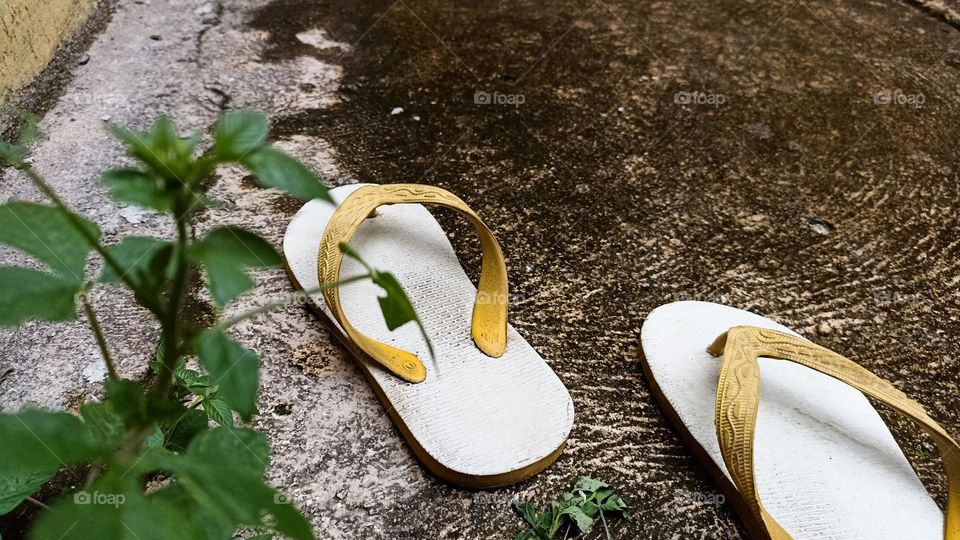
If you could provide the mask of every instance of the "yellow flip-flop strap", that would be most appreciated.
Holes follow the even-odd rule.
[[[444,190],[431,186],[415,184],[365,185],[351,193],[339,206],[327,224],[320,245],[317,267],[320,283],[327,284],[339,282],[343,255],[339,248],[340,243],[347,243],[376,208],[384,205],[414,203],[446,207],[462,213],[470,222],[480,238],[482,250],[482,266],[473,312],[471,335],[478,348],[491,357],[500,357],[506,349],[507,309],[508,290],[506,266],[501,248],[492,233],[475,212],[456,196]],[[424,381],[427,370],[422,361],[413,354],[377,341],[358,331],[347,321],[342,309],[338,287],[323,290],[323,297],[332,314],[353,342],[374,360],[404,380],[415,383]]]
[[[787,540],[791,538],[764,509],[760,501],[755,483],[753,445],[760,393],[760,373],[758,357],[770,357],[792,361],[835,378],[908,416],[933,438],[939,450],[948,480],[948,495],[944,536],[945,540],[960,540],[960,446],[933,420],[929,417],[921,406],[889,383],[855,363],[827,349],[795,336],[778,331],[747,326],[737,326],[720,335],[707,350],[714,356],[723,356],[717,393],[715,422],[721,451],[728,471],[754,516],[764,524],[771,540]]]

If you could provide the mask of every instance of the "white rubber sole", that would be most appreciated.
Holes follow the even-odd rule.
[[[471,315],[476,289],[464,271],[443,230],[426,208],[415,203],[380,207],[373,218],[366,220],[349,244],[374,268],[393,273],[406,290],[436,350],[436,361],[430,360],[426,345],[415,325],[408,324],[392,332],[386,328],[377,299],[383,291],[367,280],[341,287],[340,294],[346,318],[360,331],[377,340],[419,355],[427,367],[427,380],[418,384],[408,383],[391,374],[357,350],[334,321],[319,294],[311,300],[313,308],[353,354],[390,415],[419,458],[437,475],[454,483],[471,487],[490,487],[518,482],[547,467],[560,453],[574,422],[573,402],[566,388],[538,353],[510,326],[506,354],[492,359],[477,349],[470,336]],[[307,290],[318,286],[317,255],[323,231],[335,208],[319,199],[305,204],[288,226],[283,245],[289,272],[296,287]],[[362,266],[347,257],[342,264],[341,279],[364,273]],[[338,203],[361,185],[351,185],[331,189],[331,194]]]
[[[862,393],[828,376],[788,361],[761,358],[761,393],[755,443],[755,471],[760,498],[770,515],[796,539],[941,540],[945,518],[918,478],[882,419]],[[720,362],[705,351],[715,338],[731,327],[744,324],[795,333],[781,325],[751,312],[706,302],[679,302],[661,306],[650,313],[642,329],[645,370],[662,407],[707,469],[711,471],[753,537],[760,536],[756,524],[750,522],[723,462],[714,424],[714,410]]]

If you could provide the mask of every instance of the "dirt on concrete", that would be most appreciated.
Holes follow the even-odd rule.
[[[727,508],[691,503],[713,489],[662,417],[638,368],[639,332],[645,313],[663,302],[686,299],[719,301],[766,314],[856,359],[920,400],[950,430],[960,429],[958,334],[958,201],[958,32],[936,5],[780,2],[760,5],[735,2],[652,3],[580,1],[549,5],[530,1],[504,4],[402,0],[344,4],[279,0],[258,11],[250,26],[271,33],[265,58],[280,60],[310,54],[345,67],[338,104],[285,116],[277,122],[283,135],[311,134],[331,142],[345,171],[365,181],[436,183],[458,193],[483,214],[502,238],[511,265],[515,324],[554,366],[575,397],[578,419],[568,450],[558,464],[528,487],[555,494],[576,474],[593,474],[621,486],[637,508],[622,537],[730,537],[739,531]],[[895,416],[897,434],[932,491],[944,495],[934,448]],[[351,50],[309,49],[295,35],[319,26],[337,41],[352,44]],[[476,536],[507,534],[510,518],[495,514],[464,529]],[[445,531],[443,522],[420,523],[402,507],[390,515],[427,538]],[[468,234],[454,235],[463,253],[476,255]]]
[[[667,2],[590,1],[486,3],[415,0],[183,2],[172,5],[120,2],[115,19],[91,47],[91,59],[44,121],[48,137],[36,149],[38,167],[57,179],[68,200],[99,222],[110,242],[123,233],[162,234],[168,229],[158,217],[111,205],[95,183],[95,175],[118,160],[118,147],[88,128],[105,115],[121,123],[145,124],[160,111],[171,112],[190,128],[200,127],[228,107],[253,107],[272,114],[278,144],[308,161],[334,184],[357,181],[434,183],[460,194],[494,228],[507,254],[514,297],[510,320],[556,371],[573,394],[578,418],[566,451],[550,469],[519,486],[486,492],[464,491],[438,481],[416,462],[344,351],[302,309],[290,308],[238,328],[238,337],[264,358],[260,426],[272,439],[271,479],[303,508],[324,538],[512,538],[522,526],[508,505],[515,495],[532,492],[540,503],[560,494],[583,473],[614,483],[634,510],[629,520],[612,523],[614,538],[737,538],[742,532],[727,505],[713,503],[715,490],[661,414],[640,371],[639,331],[646,313],[662,303],[686,299],[718,301],[765,314],[860,362],[914,397],[953,434],[960,433],[960,242],[958,157],[960,32],[934,10],[909,3]],[[5,409],[31,402],[67,408],[71,395],[96,396],[101,382],[94,345],[80,322],[63,330],[32,322],[24,331],[3,334],[0,357],[15,370],[0,382],[0,403]],[[243,223],[278,243],[296,203],[271,191],[256,189],[239,173],[225,173],[213,191],[228,206],[207,213],[196,225],[202,231],[221,223]],[[150,328],[124,297],[103,293],[104,323],[128,358],[120,370],[139,375],[151,341]],[[897,417],[891,417],[895,433],[930,490],[943,500],[944,488],[933,446]],[[260,273],[257,292],[237,305],[239,310],[286,293],[288,286],[280,271]],[[466,261],[475,263],[477,251],[464,223],[439,215]],[[4,198],[35,196],[9,173],[0,187]],[[58,156],[70,148],[86,149],[80,164]],[[151,44],[146,36],[159,30],[165,39]],[[65,358],[54,370],[49,358]]]

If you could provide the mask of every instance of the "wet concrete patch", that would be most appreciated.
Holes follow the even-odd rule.
[[[565,2],[546,8],[532,1],[498,5],[424,1],[333,3],[278,0],[256,12],[249,26],[270,33],[265,58],[283,62],[307,53],[344,66],[339,100],[332,107],[284,115],[277,123],[281,137],[310,134],[331,142],[344,171],[361,181],[434,183],[455,191],[481,212],[499,233],[510,261],[514,323],[551,363],[574,394],[579,419],[565,457],[523,488],[557,493],[577,473],[591,473],[620,485],[638,512],[621,533],[627,537],[724,537],[738,535],[736,522],[724,505],[683,504],[713,489],[663,420],[639,371],[639,330],[645,313],[661,303],[682,299],[722,301],[769,315],[854,358],[906,389],[955,432],[960,427],[958,347],[944,338],[960,331],[955,207],[960,200],[956,148],[958,103],[951,93],[959,74],[942,63],[958,38],[957,30],[907,5],[777,3],[758,6],[728,2],[660,4]],[[457,520],[463,496],[442,490],[447,500],[428,523],[408,508],[387,512],[401,530],[416,531],[415,537],[440,537],[454,529],[468,536],[507,535],[517,527],[505,504],[477,519]],[[908,427],[896,422],[898,435],[931,489],[943,496],[937,465]],[[318,28],[350,49],[312,49],[295,37]],[[449,216],[440,216],[460,250],[473,260],[472,240]],[[420,498],[416,507],[431,507],[438,500]]]

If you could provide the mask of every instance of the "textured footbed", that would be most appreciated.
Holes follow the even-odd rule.
[[[375,269],[393,273],[407,292],[432,341],[437,357],[432,361],[417,326],[410,323],[392,332],[385,325],[377,299],[383,291],[367,280],[342,286],[340,292],[344,313],[353,326],[374,339],[418,355],[427,367],[427,379],[418,385],[405,382],[362,355],[354,355],[366,372],[407,439],[429,455],[420,459],[454,474],[441,474],[449,479],[505,477],[508,484],[537,473],[558,455],[573,425],[573,400],[560,380],[536,351],[513,328],[508,326],[506,353],[499,358],[488,357],[475,346],[469,333],[476,289],[464,271],[444,232],[429,211],[419,203],[381,206],[374,217],[366,220],[349,243]],[[299,287],[307,290],[318,286],[317,261],[319,242],[335,207],[319,199],[307,203],[290,222],[283,243],[289,271]],[[362,266],[346,257],[341,268],[341,279],[364,273]],[[360,184],[331,189],[331,195],[339,203]],[[328,324],[336,325],[319,294],[310,300],[329,319]]]
[[[761,357],[761,396],[755,437],[755,471],[760,499],[771,516],[796,539],[891,539],[942,540],[944,516],[916,475],[881,418],[862,393],[833,378],[791,362]],[[720,452],[713,418],[720,362],[705,351],[715,338],[730,328],[742,324],[796,333],[760,315],[722,305],[704,302],[678,302],[659,307],[650,313],[642,329],[642,346],[651,383],[685,437],[689,435],[700,448],[695,453],[725,475],[720,484],[734,490]],[[742,505],[733,499],[734,506],[745,520]]]

